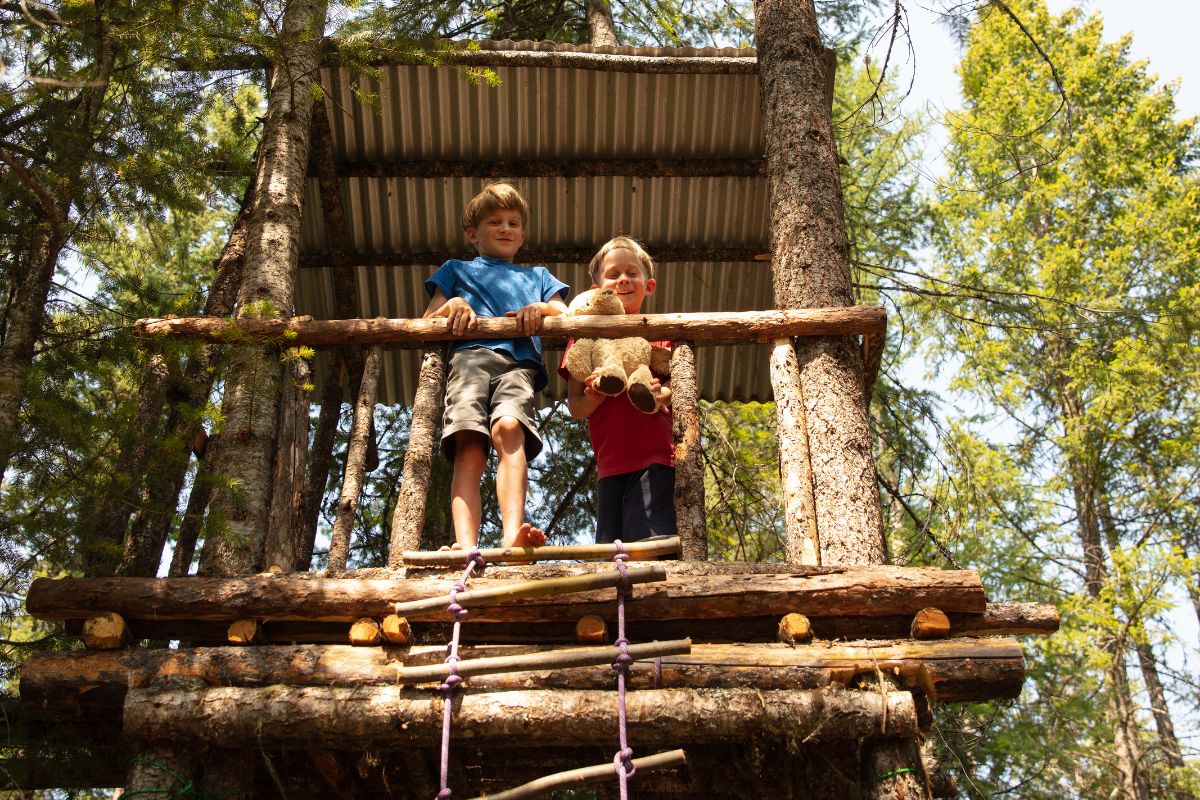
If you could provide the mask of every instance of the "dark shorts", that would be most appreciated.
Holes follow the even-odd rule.
[[[626,542],[638,541],[653,536],[673,536],[677,533],[674,499],[675,469],[663,465],[653,464],[641,470],[599,479],[597,494],[598,517],[596,543],[610,543],[617,539]]]
[[[453,462],[455,434],[460,431],[478,431],[490,445],[492,427],[501,416],[514,417],[522,426],[525,433],[525,451],[527,459],[532,460],[543,448],[534,420],[534,386],[537,370],[526,362],[518,362],[505,352],[479,347],[457,350],[451,355],[447,372],[445,407],[443,417],[442,446],[445,456]]]

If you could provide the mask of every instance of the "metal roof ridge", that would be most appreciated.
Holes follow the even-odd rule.
[[[479,40],[442,40],[445,44],[456,46],[470,46],[482,51],[497,52],[511,51],[524,52],[545,52],[648,57],[691,58],[729,58],[756,59],[756,48],[717,47],[679,47],[636,45],[600,46],[578,43],[561,43],[548,40],[483,39]]]

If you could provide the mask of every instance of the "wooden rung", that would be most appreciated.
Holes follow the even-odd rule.
[[[576,560],[609,560],[617,553],[616,546],[611,544],[592,544],[588,545],[576,545],[510,548],[486,548],[479,551],[487,563],[521,561]],[[464,566],[467,558],[467,550],[440,550],[436,551],[403,551],[403,561],[406,566]],[[627,543],[623,547],[633,560],[646,560],[661,556],[679,554],[681,546],[679,536],[667,538]]]
[[[457,602],[464,607],[485,602],[491,604],[522,599],[551,596],[615,587],[620,579],[619,573],[615,569],[605,572],[521,582],[508,585],[470,590],[457,594]],[[400,615],[416,613],[444,608],[447,604],[446,594],[435,597],[395,604],[394,611]],[[666,569],[660,565],[631,566],[627,571],[629,581],[634,584],[666,580]]]
[[[614,779],[614,764],[610,763],[552,774],[502,792],[478,797],[473,800],[521,800],[525,798],[542,797],[556,790],[604,783]],[[634,770],[654,771],[686,765],[685,750],[680,749],[632,759]]]

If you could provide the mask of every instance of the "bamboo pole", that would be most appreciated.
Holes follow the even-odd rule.
[[[683,542],[683,559],[687,561],[707,561],[707,534],[705,504],[703,463],[701,449],[700,415],[698,405],[697,374],[694,341],[675,342],[672,353],[671,372],[673,435],[675,443],[675,486],[674,499],[677,529]]]
[[[592,315],[547,317],[542,323],[541,337],[604,338],[640,337],[652,340],[707,340],[770,341],[781,337],[846,335],[884,332],[887,316],[880,306],[852,306],[771,311],[719,312],[604,316]],[[511,318],[479,318],[477,329],[455,336],[443,318],[417,319],[362,319],[336,320],[187,317],[183,318],[137,320],[133,326],[133,334],[143,336],[163,335],[186,339],[235,344],[287,341],[291,345],[325,346],[420,343],[471,339],[518,338],[517,322]]]
[[[389,549],[389,567],[401,567],[403,551],[419,549],[421,534],[424,524],[433,459],[437,443],[435,435],[443,401],[443,385],[445,377],[445,355],[442,345],[432,345],[424,348],[413,407],[408,446],[406,450],[399,498],[393,515]]]
[[[615,778],[615,768],[612,763],[608,763],[549,775],[511,789],[497,793],[481,795],[473,800],[522,800],[526,798],[543,797],[554,791],[566,788],[599,784]],[[648,772],[686,765],[685,750],[679,749],[638,758],[634,758],[632,762],[635,770]]]
[[[617,551],[616,545],[609,544],[577,545],[531,547],[487,548],[478,551],[488,563],[507,561],[592,560],[609,560]],[[402,561],[407,567],[458,566],[465,564],[468,554],[465,550],[431,551],[406,551],[402,553]],[[680,550],[680,537],[659,539],[627,543],[623,545],[625,551],[634,559],[650,559],[663,555],[679,554]]]
[[[615,587],[622,577],[616,570],[606,572],[521,582],[503,586],[475,589],[457,593],[457,602],[464,607],[480,604],[506,603],[517,600],[551,596]],[[443,608],[447,603],[445,595],[394,604],[395,614],[406,615]],[[633,584],[667,580],[665,568],[661,565],[631,566],[627,571],[628,580]]]
[[[330,571],[343,571],[346,567],[349,553],[351,532],[360,495],[365,468],[365,463],[376,399],[382,354],[380,346],[376,345],[370,348],[366,357],[353,418],[342,489],[335,516],[328,557],[328,566]]]

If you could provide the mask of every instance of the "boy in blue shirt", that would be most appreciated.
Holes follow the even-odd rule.
[[[545,535],[524,520],[528,463],[543,447],[534,420],[534,394],[544,388],[548,380],[537,333],[544,317],[562,314],[567,310],[563,299],[569,287],[542,267],[519,266],[510,263],[524,242],[529,207],[519,192],[509,184],[499,183],[486,186],[467,206],[461,219],[467,238],[480,255],[471,261],[448,260],[424,284],[432,298],[424,317],[446,317],[450,330],[457,335],[477,328],[477,317],[514,317],[524,338],[457,341],[452,346],[447,375],[442,447],[454,466],[451,490],[451,509],[457,549],[476,547],[482,514],[481,487],[489,440],[497,453],[496,487],[503,533],[503,547],[544,545]]]

